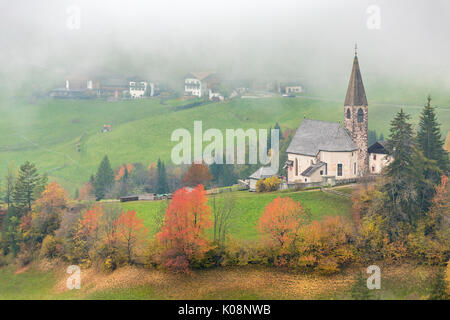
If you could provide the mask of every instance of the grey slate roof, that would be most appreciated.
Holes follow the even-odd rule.
[[[302,175],[300,176],[304,176],[308,177],[310,176],[316,171],[320,168],[326,164],[323,162],[319,162],[310,166],[300,174]]]
[[[353,151],[358,149],[347,130],[342,127],[339,123],[329,122],[317,120],[304,119],[298,128],[286,152],[311,156],[316,156],[321,151],[330,151],[334,152],[343,151]]]
[[[366,106],[368,105],[363,83],[357,56],[355,55],[351,74],[349,82],[346,96],[344,106]]]
[[[250,178],[257,179],[263,179],[277,175],[277,172],[275,171],[269,166],[270,167],[261,167],[250,176]]]

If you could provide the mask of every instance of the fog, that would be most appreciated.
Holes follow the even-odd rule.
[[[101,73],[120,74],[126,76],[137,75],[151,79],[175,79],[190,71],[215,70],[231,78],[258,77],[275,77],[300,78],[306,81],[332,81],[348,77],[356,43],[361,66],[365,77],[409,79],[437,79],[450,88],[450,1],[389,1],[283,0],[279,1],[207,0],[124,0],[66,1],[62,0],[44,1],[3,0],[0,5],[0,39],[2,46],[0,54],[2,85],[34,81],[29,73],[54,80],[73,73],[94,75]],[[380,17],[374,17],[374,5]]]

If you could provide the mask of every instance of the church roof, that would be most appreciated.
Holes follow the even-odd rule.
[[[355,55],[351,74],[349,82],[346,96],[344,106],[366,106],[368,105],[363,83],[357,56]]]
[[[305,176],[308,177],[310,176],[320,168],[326,164],[323,162],[319,162],[310,166],[305,170],[301,173],[301,176]]]
[[[304,119],[298,128],[286,152],[291,153],[313,156],[315,156],[321,151],[341,152],[346,151],[353,151],[358,149],[347,130],[342,127],[339,123],[329,122],[317,120]]]

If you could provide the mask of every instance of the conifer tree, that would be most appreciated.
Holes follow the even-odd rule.
[[[435,108],[431,106],[431,97],[428,95],[428,102],[424,107],[420,116],[419,128],[417,134],[417,143],[418,147],[426,158],[436,161],[439,168],[445,173],[448,168],[449,161],[447,152],[443,149],[444,142],[441,136],[440,127],[435,114]],[[434,179],[437,184],[440,177],[439,175]]]
[[[19,168],[18,176],[14,188],[14,190],[12,194],[14,206],[18,209],[21,210],[31,211],[31,205],[38,195],[37,193],[39,185],[43,182],[37,171],[36,165],[27,161]]]
[[[105,155],[98,169],[94,179],[94,192],[97,200],[103,199],[105,195],[109,190],[112,186],[114,182],[114,173],[112,169],[107,155]]]
[[[166,194],[168,191],[167,175],[164,163],[159,159],[158,158],[157,167],[157,193],[160,194]]]

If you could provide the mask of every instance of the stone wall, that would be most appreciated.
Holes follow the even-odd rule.
[[[346,129],[351,133],[353,141],[357,145],[359,149],[358,158],[358,172],[360,176],[361,176],[368,172],[369,165],[368,150],[368,106],[344,106],[344,124]],[[360,108],[363,112],[364,116],[363,122],[358,122],[358,111]],[[350,118],[348,118],[348,110],[350,110]]]

